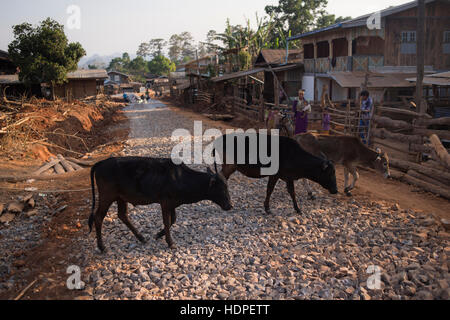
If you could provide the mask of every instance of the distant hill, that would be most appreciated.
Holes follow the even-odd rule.
[[[102,69],[106,69],[111,61],[113,59],[117,57],[122,57],[122,53],[114,53],[116,54],[102,56],[97,54],[87,57],[83,57],[80,61],[78,65],[79,69],[88,69],[89,64],[90,65],[95,65],[97,68]],[[133,59],[137,56],[134,54],[130,54],[130,58]]]

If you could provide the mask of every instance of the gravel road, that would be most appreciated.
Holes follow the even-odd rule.
[[[158,205],[130,209],[130,218],[150,241],[145,245],[140,244],[126,227],[117,219],[116,206],[112,207],[103,229],[104,240],[108,251],[104,254],[97,253],[94,233],[80,243],[81,254],[92,263],[85,271],[86,289],[80,295],[93,299],[358,299],[450,299],[449,236],[438,221],[429,216],[403,210],[395,204],[352,200],[341,195],[333,197],[317,185],[318,200],[308,201],[301,183],[296,185],[304,214],[300,216],[295,213],[283,183],[279,183],[272,198],[272,215],[266,215],[263,206],[267,181],[249,179],[236,173],[229,183],[234,209],[227,213],[208,201],[179,208],[177,225],[172,228],[172,235],[179,249],[171,252],[164,240],[156,241],[152,239],[162,226],[162,216]],[[131,134],[123,154],[137,156],[169,157],[173,146],[171,139],[172,131],[183,127],[193,132],[193,122],[155,101],[146,105],[132,105],[125,110],[131,122]],[[369,266],[374,266],[372,273],[367,273]],[[373,285],[380,285],[373,290]]]

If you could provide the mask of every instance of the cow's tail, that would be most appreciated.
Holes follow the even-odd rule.
[[[95,218],[96,196],[95,198],[95,173],[97,168],[97,164],[93,166],[91,170],[91,179],[92,195],[93,199],[92,206],[92,210],[91,214],[89,218],[89,223],[88,221],[90,233],[92,232],[94,222]]]
[[[214,159],[214,165],[216,174],[218,174],[218,170],[216,158],[216,149],[214,148],[212,152],[212,155]]]

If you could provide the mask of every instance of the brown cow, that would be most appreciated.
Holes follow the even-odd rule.
[[[352,196],[351,192],[354,188],[359,178],[359,174],[357,170],[357,166],[364,166],[372,168],[383,174],[387,178],[390,176],[389,161],[388,155],[379,149],[375,151],[370,149],[363,144],[359,138],[350,136],[333,136],[323,135],[304,134],[293,137],[303,149],[316,156],[320,156],[332,161],[336,164],[342,164],[345,168],[345,192],[348,196]],[[353,181],[350,186],[348,185],[350,173],[353,175]],[[306,184],[310,197],[314,198],[308,184]]]

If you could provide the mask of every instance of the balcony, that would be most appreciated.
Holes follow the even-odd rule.
[[[374,68],[383,67],[384,65],[384,56],[378,55],[355,55],[357,56],[353,56],[352,69],[352,71],[368,71]]]
[[[380,55],[358,55],[353,57],[349,56],[336,57],[334,61],[330,58],[306,59],[304,61],[305,73],[322,73],[324,74],[330,72],[361,71],[368,71],[374,68],[383,67],[384,65],[384,57]]]

